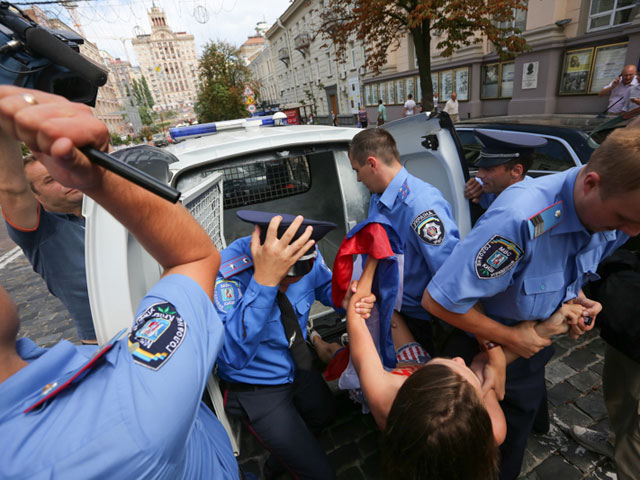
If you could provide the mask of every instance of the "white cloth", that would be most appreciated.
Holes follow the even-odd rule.
[[[459,103],[457,100],[449,99],[446,103],[444,109],[442,110],[450,115],[458,115],[459,111]]]

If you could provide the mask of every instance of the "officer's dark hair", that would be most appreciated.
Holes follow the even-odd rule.
[[[523,168],[523,176],[526,174],[533,164],[535,157],[535,152],[530,152],[528,153],[520,154],[520,156],[512,159],[504,164],[507,168],[511,169],[517,165],[521,164]]]
[[[600,177],[600,194],[602,199],[615,195],[625,194],[640,188],[640,128],[635,126],[617,129],[606,137],[603,143],[595,150],[585,168],[585,173],[592,171],[597,172]]]
[[[349,148],[349,156],[361,166],[365,165],[366,160],[370,155],[380,159],[385,165],[392,165],[399,161],[400,156],[394,139],[392,135],[384,129],[376,128],[363,130],[353,137],[352,141]]]
[[[383,478],[407,480],[429,478],[444,480],[450,479],[479,480],[496,479],[498,475],[499,452],[494,437],[490,417],[478,393],[470,383],[446,365],[436,364],[427,364],[409,377],[400,388],[390,410],[382,439],[382,456]]]

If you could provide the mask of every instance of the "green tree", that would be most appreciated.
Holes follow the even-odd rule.
[[[143,75],[141,79],[141,86],[142,94],[144,95],[145,103],[149,108],[152,108],[155,104],[155,102],[149,88],[148,84],[144,75]]]
[[[251,83],[251,73],[238,56],[238,50],[233,46],[223,41],[207,43],[199,63],[200,78],[202,82],[195,108],[200,123],[247,117],[248,113],[243,96],[245,86]],[[258,91],[254,90],[257,96]]]
[[[459,48],[481,42],[484,35],[494,46],[500,58],[507,58],[527,48],[525,40],[518,29],[508,25],[512,24],[516,10],[527,10],[527,0],[335,0],[327,0],[321,13],[322,21],[319,31],[323,38],[334,43],[337,58],[344,60],[348,45],[354,38],[365,46],[366,66],[376,74],[385,65],[388,53],[399,48],[401,38],[410,33],[414,46],[419,69],[423,107],[430,110],[433,106],[433,91],[431,79],[431,46],[432,34],[441,37],[436,46],[442,56],[449,57]]]

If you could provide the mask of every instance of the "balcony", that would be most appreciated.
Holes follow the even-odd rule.
[[[284,62],[287,67],[289,66],[289,60],[290,58],[289,53],[287,48],[282,48],[278,50],[278,59]]]

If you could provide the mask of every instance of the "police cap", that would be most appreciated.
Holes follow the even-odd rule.
[[[281,216],[282,220],[278,228],[277,233],[278,239],[282,236],[295,219],[294,215],[265,212],[250,210],[240,210],[235,213],[240,219],[248,223],[260,226],[260,242],[264,243],[268,227],[273,217],[277,216]],[[310,239],[317,242],[323,238],[326,234],[337,227],[335,223],[316,220],[305,218],[295,234],[292,238],[291,242],[297,240],[305,231],[308,225],[313,227]],[[317,255],[317,251],[314,245],[311,249],[304,254],[289,271],[288,276],[300,276],[309,272],[312,268],[314,259]]]
[[[504,164],[523,155],[531,154],[538,148],[546,145],[548,141],[540,136],[515,132],[498,132],[485,129],[475,129],[474,133],[483,146],[479,157],[475,164],[478,167],[490,167]]]

